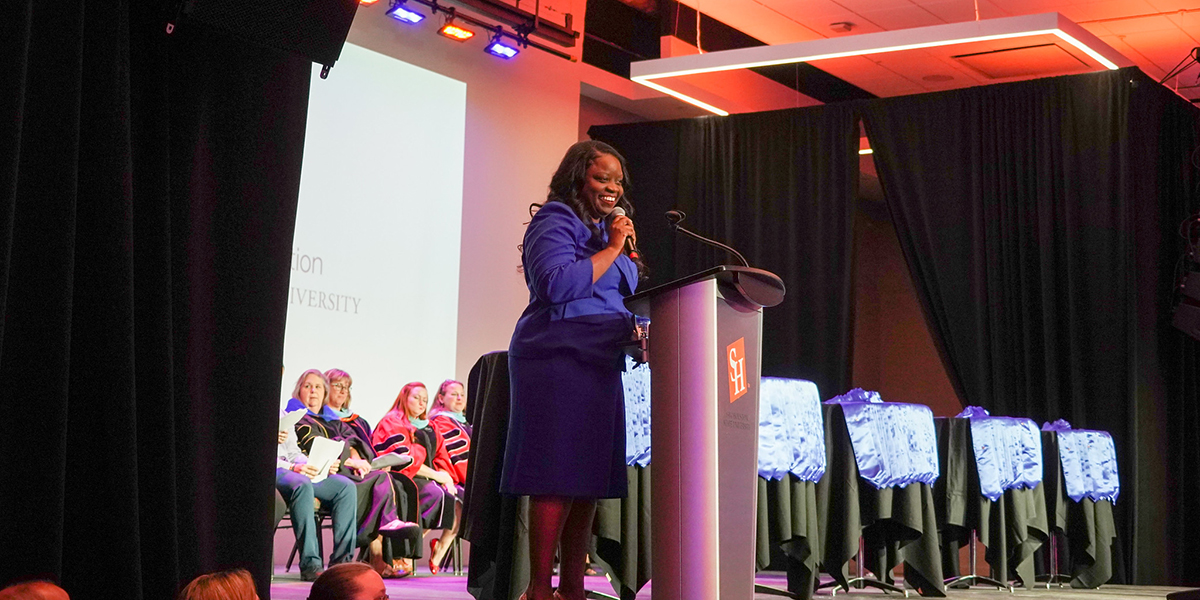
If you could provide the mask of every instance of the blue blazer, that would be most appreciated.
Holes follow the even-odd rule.
[[[529,304],[518,321],[509,348],[510,354],[517,357],[546,358],[565,352],[589,362],[615,365],[618,370],[623,368],[621,344],[631,339],[632,317],[622,299],[636,290],[638,279],[637,266],[623,253],[593,285],[590,257],[608,244],[608,235],[602,224],[584,223],[565,203],[550,201],[537,211],[527,228],[523,243],[522,263],[526,282],[530,292]]]

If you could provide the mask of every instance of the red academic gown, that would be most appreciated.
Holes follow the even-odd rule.
[[[469,425],[463,424],[446,413],[435,413],[429,421],[442,438],[448,464],[435,468],[447,470],[453,477],[456,484],[465,485],[471,445],[471,441]],[[435,456],[435,465],[439,462]]]

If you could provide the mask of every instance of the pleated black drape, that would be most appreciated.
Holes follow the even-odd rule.
[[[730,117],[595,127],[589,133],[616,146],[630,159],[641,248],[657,284],[728,259],[717,252],[671,236],[658,215],[673,207],[689,212],[688,226],[741,248],[753,264],[780,273],[788,285],[788,303],[764,313],[764,374],[815,379],[825,392],[847,388],[850,347],[850,200],[854,192],[853,118],[864,116],[887,200],[926,318],[953,385],[965,404],[985,406],[995,414],[1069,420],[1077,427],[1109,430],[1116,439],[1123,491],[1117,506],[1116,582],[1198,584],[1193,566],[1200,560],[1200,522],[1190,516],[1200,512],[1200,357],[1196,342],[1170,327],[1175,269],[1184,247],[1176,228],[1198,205],[1200,122],[1198,111],[1135,69],[855,103]]]
[[[628,156],[631,174],[647,174],[654,185],[673,195],[643,194],[645,176],[634,181],[634,202],[639,211],[639,244],[645,249],[651,271],[669,270],[671,276],[683,276],[719,263],[733,264],[734,258],[688,239],[671,239],[660,214],[674,208],[689,214],[684,226],[737,248],[752,265],[775,273],[782,278],[788,290],[783,304],[764,312],[763,375],[804,378],[816,382],[823,394],[830,396],[846,391],[850,377],[852,326],[852,223],[858,172],[857,118],[851,106],[832,106],[657,123],[594,127],[589,134],[611,143]],[[673,254],[663,257],[662,236],[670,241]]]
[[[665,212],[676,207],[680,146],[679,131],[685,121],[673,120],[629,125],[594,126],[589,129],[589,137],[613,145],[627,160],[631,185],[626,192],[634,207],[633,217],[638,235],[638,249],[648,268],[648,280],[639,284],[640,290],[669,282],[689,274],[675,263],[675,236],[664,217]],[[691,240],[681,241],[682,245],[692,244]]]
[[[1165,156],[1158,136],[1183,131],[1190,140],[1175,139],[1174,153],[1194,142],[1195,111],[1190,126],[1178,107],[1170,112],[1174,121],[1160,117],[1171,103],[1166,91],[1134,69],[873,101],[864,104],[864,117],[884,192],[919,297],[949,375],[964,404],[984,406],[995,414],[1031,417],[1039,421],[1065,418],[1077,427],[1110,430],[1116,441],[1123,485],[1116,511],[1119,546],[1128,577],[1135,581],[1163,583],[1170,557],[1166,530],[1138,517],[1140,502],[1158,499],[1170,488],[1161,453],[1146,453],[1153,445],[1195,453],[1195,349],[1168,325],[1172,241],[1170,232],[1185,213],[1186,196],[1159,185],[1159,157],[1185,165],[1188,153]],[[1171,428],[1165,415],[1179,409],[1192,413],[1192,441],[1159,432]],[[1192,382],[1190,398],[1175,376]],[[1175,581],[1187,570],[1174,570]]]
[[[11,426],[0,442],[7,467],[0,481],[0,583],[37,576],[60,581],[73,598],[170,598],[185,581],[202,572],[231,567],[249,568],[267,599],[271,559],[273,453],[289,262],[307,106],[309,63],[182,24],[171,37],[164,33],[170,2],[118,2],[102,7],[79,0],[46,3],[21,0],[0,5],[0,141],[0,374],[10,384],[0,401]]]

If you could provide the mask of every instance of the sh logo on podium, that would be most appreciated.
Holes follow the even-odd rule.
[[[731,404],[747,392],[744,337],[738,339],[727,347],[728,376]]]

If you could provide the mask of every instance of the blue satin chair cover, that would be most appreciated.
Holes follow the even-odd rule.
[[[869,402],[882,403],[883,401],[879,393],[875,391],[866,391],[861,388],[855,388],[843,394],[830,399],[826,403],[863,402]]]
[[[790,472],[802,481],[818,482],[826,471],[826,456],[822,410],[818,388],[812,381],[794,379],[763,377],[760,384],[758,469],[760,476],[770,480],[781,480]]]
[[[1107,500],[1115,504],[1120,493],[1119,476],[1114,441],[1109,433],[1103,431],[1072,429],[1069,423],[1061,419],[1044,425],[1043,430],[1056,431],[1058,435],[1060,459],[1067,496],[1077,503],[1084,497],[1097,501]]]
[[[928,406],[893,402],[839,400],[845,397],[878,397],[878,393],[856,390],[825,403],[842,405],[860,475],[878,489],[897,486],[904,487],[915,482],[933,484],[940,477],[935,429],[932,412]]]
[[[981,494],[994,502],[999,500],[1004,491],[1017,488],[1034,488],[1043,481],[1042,446],[1040,432],[1035,422],[1027,418],[993,417],[980,407],[969,407],[957,416],[970,419],[971,432]]]
[[[625,356],[626,368],[622,375],[624,390],[626,437],[626,463],[630,466],[648,466],[651,460],[651,437],[650,372],[648,364],[636,364],[631,357]]]

